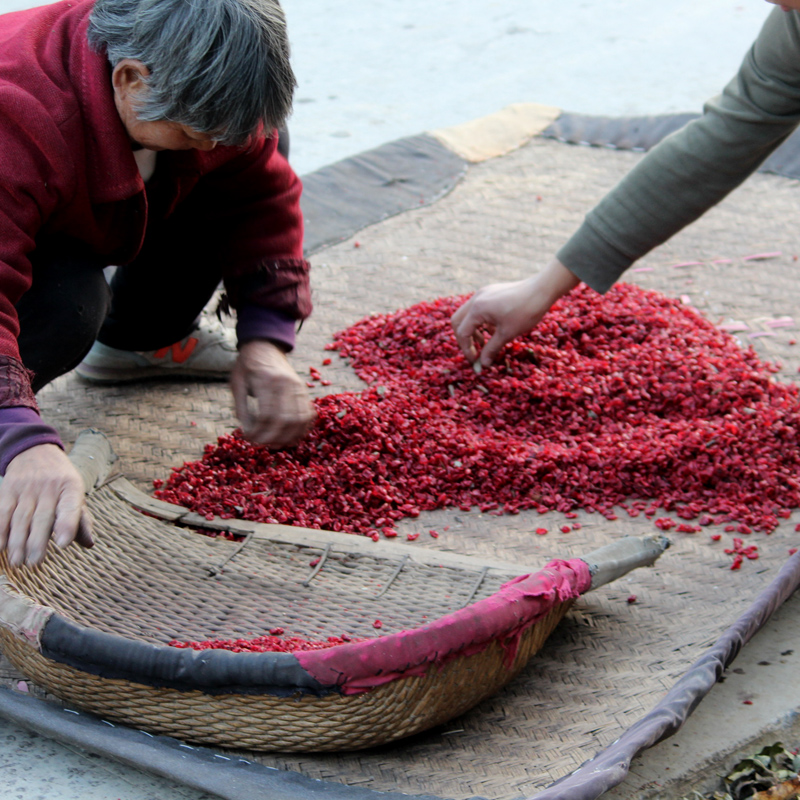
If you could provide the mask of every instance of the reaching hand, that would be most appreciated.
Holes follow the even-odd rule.
[[[283,352],[269,341],[254,340],[241,345],[238,357],[231,374],[231,386],[237,415],[245,437],[252,442],[278,448],[296,444],[308,431],[314,419],[314,412],[306,387],[289,363]],[[255,409],[251,410],[248,404],[248,397],[255,397]]]
[[[530,278],[515,282],[492,284],[480,289],[456,311],[451,320],[459,346],[467,359],[473,363],[479,360],[482,366],[489,366],[505,344],[536,326],[557,299],[567,293],[580,282],[561,262],[553,261],[544,271]],[[483,329],[491,331],[491,338],[484,344]]]
[[[0,488],[0,551],[7,549],[9,562],[13,566],[39,564],[44,557],[51,536],[58,547],[65,548],[74,540],[84,547],[93,546],[91,517],[84,503],[84,485],[81,476],[63,451],[54,444],[41,444],[21,452],[9,463]]]

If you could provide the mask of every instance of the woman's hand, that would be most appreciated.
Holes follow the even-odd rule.
[[[451,320],[459,346],[467,359],[472,363],[479,362],[483,366],[489,366],[505,344],[536,326],[558,299],[573,289],[580,281],[561,262],[554,260],[541,273],[521,281],[488,285],[480,289],[456,311]],[[486,327],[491,333],[491,338],[485,344],[482,331]]]
[[[93,546],[91,517],[85,505],[84,486],[82,478],[65,453],[55,444],[42,444],[30,448],[20,453],[9,463],[0,488],[0,551],[7,550],[9,563],[14,566],[39,564],[44,557],[50,537],[62,549],[74,541],[85,547]]]
[[[253,340],[240,346],[239,355],[231,374],[231,387],[234,398],[235,408],[244,436],[252,442],[278,448],[294,445],[305,436],[312,424],[315,416],[306,386],[291,366],[284,353],[273,343],[263,340]],[[252,410],[248,403],[248,396],[256,399]]]

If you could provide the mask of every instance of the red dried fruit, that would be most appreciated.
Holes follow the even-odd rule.
[[[567,533],[571,532],[571,526],[567,525],[564,525],[560,527],[560,531],[563,533]]]
[[[684,523],[680,523],[676,528],[676,532],[689,533],[697,533],[702,529],[698,526],[690,525]]]
[[[284,632],[283,628],[272,628],[269,636],[261,636],[253,639],[213,640],[190,642],[175,640],[168,642],[169,646],[183,649],[206,650],[228,650],[234,652],[294,652],[326,649],[353,641],[363,641],[363,639],[355,639],[345,634],[338,636],[330,636],[324,641],[311,641],[297,637],[279,638]]]
[[[374,628],[378,629],[382,628],[382,623],[380,619],[376,619],[373,624]]]
[[[418,539],[420,535],[418,532],[416,533],[411,533],[407,534],[407,537],[406,537],[408,541],[414,541]]]
[[[738,538],[733,538],[733,548],[724,550],[725,553],[734,556],[730,570],[739,570],[745,558],[749,560],[755,560],[759,558],[757,545],[752,545],[745,547],[742,539]]]
[[[536,529],[535,533],[538,535],[542,536],[547,534],[548,533],[548,529],[540,527]]]
[[[770,532],[800,501],[800,403],[797,387],[772,380],[776,365],[760,362],[752,350],[742,351],[734,339],[679,302],[632,286],[618,285],[602,299],[583,286],[558,302],[534,331],[506,345],[493,366],[476,375],[457,348],[448,319],[465,298],[442,298],[392,314],[371,316],[339,334],[327,348],[348,359],[369,388],[316,399],[317,423],[305,441],[292,450],[274,451],[250,445],[237,433],[220,437],[216,446],[208,446],[202,460],[176,468],[156,496],[200,513],[373,535],[427,509],[483,507],[492,513],[594,511],[613,519],[617,505],[633,516],[657,517],[657,508],[682,521],[731,525]],[[655,523],[666,531],[679,523],[663,516]]]
[[[637,602],[637,596],[634,594],[632,594],[628,596],[627,601],[628,604],[632,604]]]
[[[712,534],[710,537],[711,540],[716,542],[721,540],[721,534]]]
[[[331,358],[326,358],[321,362],[323,366],[327,366],[331,364],[332,362]]]
[[[434,538],[438,538],[439,537],[439,533],[435,530],[430,530],[429,532],[430,536]]]

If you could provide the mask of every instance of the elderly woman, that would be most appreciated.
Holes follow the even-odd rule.
[[[789,0],[771,13],[740,70],[721,95],[707,103],[704,115],[660,143],[589,213],[579,229],[541,272],[520,281],[495,284],[480,289],[451,318],[458,342],[467,359],[489,366],[505,343],[533,328],[544,317],[554,302],[583,281],[599,292],[606,292],[621,275],[636,260],[692,222],[746,179],[797,128],[800,116],[800,0]],[[483,343],[482,328],[493,332],[487,343]]]
[[[57,432],[39,418],[34,392],[75,366],[88,381],[105,382],[174,375],[231,379],[236,411],[249,439],[276,447],[291,444],[304,434],[313,416],[306,389],[285,358],[294,345],[295,322],[311,313],[307,263],[302,258],[301,184],[277,148],[279,128],[289,111],[295,82],[289,62],[284,16],[274,0],[67,0],[54,5],[0,16],[0,473],[0,545],[14,565],[39,562],[51,537],[62,548],[75,539],[88,547],[91,537],[80,478],[65,455]],[[221,280],[238,315],[236,337],[221,326],[196,321]],[[118,265],[109,291],[102,268]],[[248,411],[248,396],[256,397],[256,411]]]

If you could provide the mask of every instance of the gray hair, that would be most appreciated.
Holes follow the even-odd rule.
[[[277,0],[96,0],[90,19],[88,34],[90,46],[101,52],[105,51],[113,67],[124,58],[140,60],[151,70],[146,80],[149,90],[137,109],[137,116],[144,121],[170,120],[213,137],[223,144],[243,145],[263,124],[268,131],[283,124],[290,111],[296,80],[289,62],[289,48],[284,14]]]

